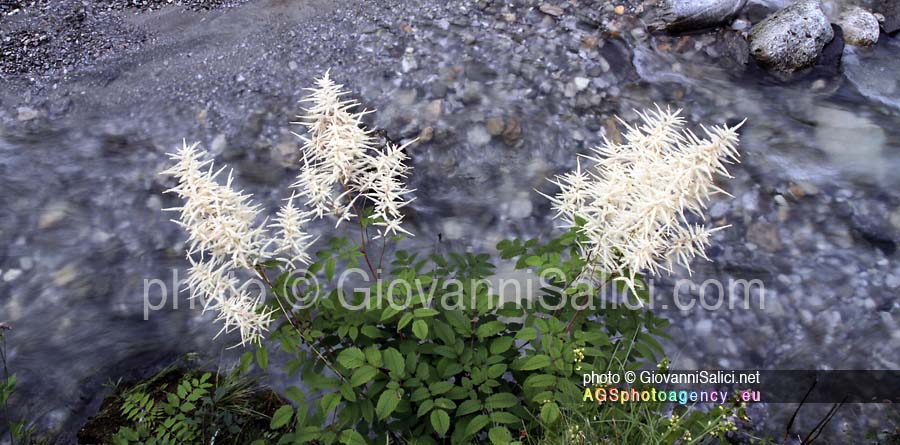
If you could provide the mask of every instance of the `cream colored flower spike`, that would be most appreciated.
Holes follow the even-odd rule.
[[[603,146],[594,149],[595,155],[587,158],[594,165],[584,171],[580,161],[575,171],[556,176],[552,182],[560,187],[560,192],[550,198],[557,217],[567,228],[575,225],[576,217],[586,221],[581,229],[589,241],[582,247],[584,256],[591,260],[592,266],[607,274],[614,274],[634,289],[634,273],[645,271],[655,274],[661,271],[671,272],[677,264],[690,270],[690,263],[696,257],[706,258],[704,252],[710,241],[710,233],[718,230],[688,223],[688,213],[701,217],[712,194],[724,192],[713,183],[716,175],[729,177],[727,165],[739,162],[737,130],[743,125],[704,128],[705,139],[685,129],[679,110],[657,108],[639,113],[640,121],[635,125],[625,124],[624,143],[616,144],[606,140]]]

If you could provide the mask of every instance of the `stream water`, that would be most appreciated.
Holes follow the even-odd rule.
[[[424,137],[411,151],[416,198],[410,217],[414,246],[430,248],[440,235],[446,248],[490,251],[500,238],[546,234],[554,230],[547,201],[532,190],[553,191],[544,178],[574,167],[575,156],[614,134],[613,115],[634,119],[634,109],[658,103],[683,107],[691,123],[735,123],[745,118],[740,147],[743,160],[723,186],[734,198],[720,197],[709,207],[712,220],[732,227],[718,233],[710,250],[711,263],[698,264],[692,280],[759,279],[766,290],[752,294],[766,306],[745,310],[660,311],[673,321],[670,349],[675,368],[900,369],[900,331],[897,327],[900,269],[895,252],[900,226],[900,40],[884,36],[874,49],[833,48],[835,60],[798,79],[779,79],[743,62],[736,30],[679,36],[647,35],[636,22],[573,14],[556,20],[519,1],[499,10],[464,3],[400,2],[381,12],[349,13],[365,5],[272,1],[252,2],[223,12],[189,13],[173,9],[128,16],[127,20],[160,37],[129,57],[113,61],[43,89],[39,110],[50,118],[19,124],[8,118],[0,133],[0,317],[14,326],[8,342],[10,364],[22,384],[14,399],[17,411],[70,436],[103,398],[106,381],[150,372],[185,352],[197,351],[214,360],[236,354],[225,349],[234,339],[210,341],[217,328],[182,300],[144,318],[145,279],[171,280],[173,270],[184,271],[183,235],[160,209],[175,203],[161,192],[171,184],[156,175],[182,137],[207,143],[220,161],[234,166],[239,182],[271,209],[283,198],[296,168],[296,144],[287,130],[303,88],[328,67],[374,114],[371,122],[398,139]],[[893,414],[884,408],[852,406],[831,427],[851,435],[882,427]],[[584,41],[595,34],[585,21],[602,21],[623,37],[599,42]],[[783,424],[773,409],[764,429],[776,432]]]

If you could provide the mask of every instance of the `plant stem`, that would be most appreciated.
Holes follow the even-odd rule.
[[[277,291],[269,279],[264,268],[260,265],[256,265],[255,270],[260,277],[272,291],[275,299],[280,309],[285,316],[288,322],[294,329],[300,337],[321,361],[327,367],[339,377],[341,381],[346,383],[346,379],[326,358],[313,344],[300,329],[295,323],[293,319],[293,312],[288,312],[285,306],[282,302]]]

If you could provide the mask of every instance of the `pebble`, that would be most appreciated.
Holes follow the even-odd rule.
[[[4,273],[2,278],[6,282],[10,282],[16,279],[21,276],[23,272],[21,270],[17,269],[9,269]]]
[[[499,117],[493,117],[486,120],[486,127],[489,134],[493,136],[497,136],[501,134],[504,130],[505,126],[503,119]]]
[[[491,137],[489,133],[483,125],[473,125],[467,132],[467,141],[472,145],[476,147],[480,147],[486,145],[490,141]]]
[[[47,205],[39,218],[38,225],[39,229],[49,229],[65,219],[69,210],[69,206],[66,202],[58,201]]]
[[[846,42],[852,45],[861,46],[870,46],[875,44],[878,40],[880,31],[879,28],[879,22],[873,14],[859,7],[851,7],[843,12],[838,22],[843,32],[843,37]]]
[[[574,77],[573,81],[577,90],[581,91],[588,87],[590,83],[590,79],[583,77]]]
[[[17,108],[17,119],[23,122],[30,121],[38,117],[39,112],[33,108],[25,106]]]
[[[564,11],[563,9],[557,6],[546,4],[542,4],[539,8],[541,12],[556,17],[563,15]]]

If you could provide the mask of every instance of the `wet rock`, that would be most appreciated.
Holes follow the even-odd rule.
[[[895,0],[880,0],[877,5],[873,9],[884,17],[884,20],[882,25],[885,31],[890,34],[900,30],[900,3]]]
[[[539,8],[541,12],[552,16],[557,17],[561,16],[564,12],[564,10],[558,6],[547,4],[542,4]]]
[[[873,45],[877,42],[879,35],[879,25],[878,21],[873,14],[859,7],[851,7],[842,14],[840,18],[839,23],[843,31],[844,40],[851,45],[862,46],[868,46]]]
[[[43,213],[39,216],[38,227],[43,230],[51,228],[57,225],[65,219],[69,213],[70,209],[69,205],[65,202],[59,201],[50,204],[45,208]]]
[[[17,108],[17,119],[22,122],[29,121],[37,118],[39,114],[38,111],[30,107],[25,106]]]
[[[825,15],[819,0],[801,0],[776,12],[754,26],[750,33],[750,54],[763,65],[782,72],[791,72],[812,66],[816,63],[825,45],[833,39],[834,33],[828,19]]]
[[[748,241],[760,247],[764,250],[770,252],[776,252],[782,248],[782,244],[779,236],[777,227],[773,224],[763,221],[757,221],[749,226],[747,232],[746,237]]]
[[[3,281],[8,282],[12,281],[16,279],[21,276],[23,272],[21,270],[17,269],[9,269],[4,273],[2,277]]]
[[[653,27],[675,32],[707,28],[728,22],[733,19],[746,4],[746,0],[659,0],[656,6],[656,22]]]
[[[507,119],[505,129],[501,135],[505,143],[509,145],[514,145],[520,141],[522,137],[522,131],[521,124],[519,120],[514,118]]]
[[[486,126],[488,133],[493,136],[497,136],[501,134],[504,130],[505,125],[503,119],[499,117],[493,117],[486,120]]]
[[[467,141],[472,145],[478,147],[486,145],[490,140],[491,136],[483,125],[474,125],[468,130],[467,135]]]

